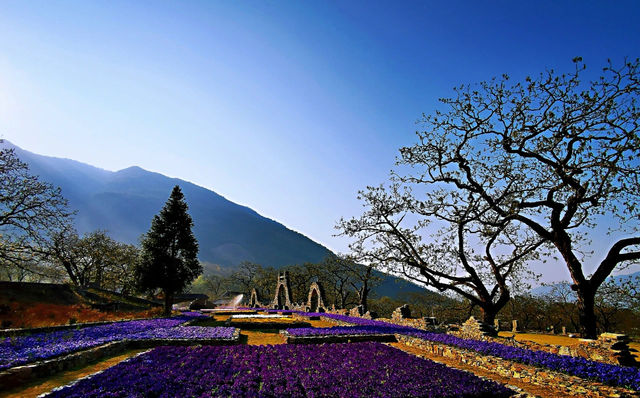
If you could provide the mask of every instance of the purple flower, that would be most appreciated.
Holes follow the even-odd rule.
[[[215,328],[178,326],[201,315],[196,313],[187,313],[177,317],[117,322],[103,325],[91,326],[75,329],[60,330],[47,333],[40,333],[24,336],[8,337],[0,339],[0,370],[32,362],[51,358],[102,345],[107,343],[129,339],[135,340],[146,339],[228,339],[232,337],[235,328]]]
[[[453,346],[485,355],[489,355],[534,366],[544,367],[556,371],[588,379],[593,379],[614,386],[627,387],[636,390],[640,390],[640,369],[603,363],[582,358],[555,354],[516,347],[508,346],[498,343],[459,338],[448,334],[431,332],[406,326],[402,326],[380,321],[327,313],[308,313],[297,311],[298,314],[306,316],[319,316],[343,322],[351,323],[363,328],[370,327],[371,333],[390,333],[410,336],[429,341]],[[296,333],[292,329],[286,330],[292,335]]]
[[[378,343],[348,343],[343,344],[248,346],[159,347],[148,353],[121,363],[93,377],[53,392],[50,397],[81,397],[94,396],[127,397],[131,396],[212,397],[222,396],[241,397],[251,396],[262,397],[368,397],[372,396],[389,397],[509,397],[514,392],[497,383],[480,379],[474,375],[444,366]]]

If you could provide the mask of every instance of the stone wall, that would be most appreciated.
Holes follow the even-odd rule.
[[[62,356],[25,365],[15,367],[0,371],[0,391],[23,385],[34,379],[39,378],[49,377],[63,371],[87,365],[107,357],[112,357],[130,349],[149,348],[171,345],[182,346],[205,345],[227,345],[239,343],[240,329],[236,329],[231,339],[158,339],[136,340],[123,340],[109,343],[96,347]]]
[[[449,358],[462,363],[507,377],[518,379],[544,387],[549,385],[566,390],[568,395],[592,397],[636,397],[638,392],[618,387],[613,387],[546,369],[522,364],[491,356],[484,356],[455,347],[440,344],[402,335],[395,335],[399,341],[409,346],[416,347],[434,355]]]
[[[128,348],[129,341],[118,341],[61,357],[43,361],[32,364],[14,367],[0,372],[0,391],[26,384],[28,382],[36,378],[48,377],[60,372],[85,365],[108,356],[114,356],[123,352]]]
[[[586,358],[591,360],[625,366],[637,366],[639,365],[631,353],[628,343],[630,342],[629,336],[610,333],[603,333],[597,340],[579,339],[576,345],[571,346],[544,344],[528,341],[517,341],[512,338],[484,338],[483,340],[496,342],[502,344],[516,347],[548,352],[555,354]]]
[[[410,319],[411,317],[411,312],[409,307],[406,303],[393,311],[391,319],[395,320]]]
[[[488,337],[493,337],[498,335],[494,327],[475,319],[472,315],[468,320],[463,323],[458,331],[450,333],[462,338],[478,340],[484,340]]]
[[[596,361],[618,365],[629,366],[639,366],[628,346],[630,340],[628,336],[610,333],[604,333],[596,340],[581,339],[576,346],[549,345],[526,341],[517,341],[512,338],[502,338],[496,336],[495,329],[471,317],[461,327],[459,331],[449,331],[448,333],[463,338],[494,342],[515,347],[548,352],[556,354],[580,357]],[[378,320],[397,325],[413,327],[424,330],[440,332],[447,332],[431,326],[425,318],[407,319],[397,318],[378,318]],[[352,316],[358,316],[353,309],[348,315]]]

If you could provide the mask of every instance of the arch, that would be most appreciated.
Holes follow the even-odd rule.
[[[324,291],[321,285],[317,282],[313,282],[310,287],[307,303],[307,307],[310,312],[326,312],[326,309],[324,297]]]
[[[250,300],[249,303],[249,307],[252,308],[258,308],[262,307],[262,305],[259,300],[258,296],[257,291],[254,287],[251,292]]]
[[[272,304],[272,308],[279,309],[288,309],[292,308],[292,302],[291,291],[289,283],[288,274],[286,270],[282,275],[278,274],[278,281],[276,286],[275,295]]]

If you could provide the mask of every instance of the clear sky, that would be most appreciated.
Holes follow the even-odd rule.
[[[517,80],[550,68],[569,72],[572,58],[580,55],[596,73],[608,58],[621,63],[624,56],[640,57],[640,2],[634,1],[377,1],[50,1],[0,1],[0,136],[31,152],[74,159],[113,171],[134,165],[199,184],[301,232],[336,251],[346,252],[348,241],[335,235],[334,224],[338,218],[359,215],[358,190],[385,181],[399,147],[414,142],[415,120],[438,107],[437,98],[452,94],[452,86],[481,81],[506,72]]]

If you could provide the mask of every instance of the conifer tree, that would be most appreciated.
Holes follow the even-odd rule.
[[[180,188],[177,184],[173,189],[170,197],[161,211],[153,218],[150,230],[143,236],[141,254],[136,269],[136,280],[139,291],[153,291],[159,288],[164,295],[164,312],[166,316],[170,314],[175,295],[181,292],[202,273],[202,267],[197,258],[198,250],[198,244],[191,230],[193,222],[187,211],[188,207]]]

